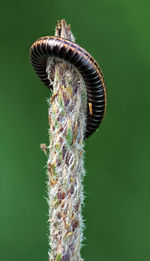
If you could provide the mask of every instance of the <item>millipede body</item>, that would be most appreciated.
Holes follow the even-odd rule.
[[[89,137],[99,126],[104,116],[105,111],[106,107],[106,90],[104,78],[101,70],[99,66],[92,56],[82,48],[78,45],[70,41],[60,37],[52,36],[46,36],[39,39],[32,44],[30,51],[30,58],[33,68],[37,74],[44,84],[48,86],[49,88],[53,88],[48,77],[46,70],[47,65],[47,61],[49,57],[54,57],[59,58],[68,62],[74,66],[78,71],[81,75],[84,81],[86,87],[87,95],[87,117],[85,138]]]

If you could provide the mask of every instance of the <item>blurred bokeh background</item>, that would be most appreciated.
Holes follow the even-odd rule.
[[[107,261],[150,261],[150,115],[150,72],[150,1],[130,0],[107,0],[103,1],[97,0],[78,0],[74,1],[66,0],[21,1],[17,0],[2,0],[0,10],[0,31],[1,35],[0,48],[0,182],[0,261],[42,261],[47,260],[48,244],[48,208],[46,200],[46,157],[39,147],[41,143],[48,143],[48,129],[47,104],[46,100],[49,96],[49,91],[39,80],[32,69],[29,60],[29,49],[31,45],[38,37],[46,35],[53,35],[57,20],[64,18],[70,23],[77,42],[95,57],[101,66],[107,83],[108,99],[108,104],[106,116],[99,130],[86,141],[85,165],[87,174],[84,181],[85,189],[85,198],[84,216],[86,228],[84,246],[82,250],[82,255],[86,261],[100,260]]]

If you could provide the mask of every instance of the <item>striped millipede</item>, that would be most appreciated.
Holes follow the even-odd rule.
[[[34,42],[30,49],[30,59],[34,70],[37,74],[44,84],[51,88],[50,82],[46,70],[47,64],[47,60],[49,56],[60,58],[72,64],[79,72],[84,80],[87,92],[87,116],[86,129],[85,138],[89,137],[99,126],[103,118],[105,111],[107,98],[106,93],[106,89],[103,75],[101,70],[99,66],[92,56],[82,48],[78,45],[70,41],[63,38],[52,36],[46,36],[40,38]]]

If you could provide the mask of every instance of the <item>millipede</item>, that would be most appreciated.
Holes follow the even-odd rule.
[[[107,97],[106,94],[106,87],[102,71],[98,64],[92,56],[86,51],[77,44],[69,40],[60,37],[52,36],[46,36],[40,38],[34,42],[30,49],[30,59],[34,70],[45,85],[52,89],[53,87],[51,84],[46,71],[48,57],[56,57],[68,62],[74,66],[78,71],[81,75],[85,84],[86,88],[87,96],[87,112],[86,129],[85,138],[89,137],[99,126],[104,116],[106,108]]]

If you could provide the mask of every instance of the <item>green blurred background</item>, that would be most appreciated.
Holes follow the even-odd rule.
[[[0,20],[1,28],[0,69],[0,139],[0,226],[0,261],[42,261],[47,260],[48,244],[48,207],[45,199],[47,195],[46,180],[46,157],[39,147],[40,143],[48,143],[48,133],[47,104],[46,100],[49,96],[49,91],[39,80],[32,70],[29,60],[29,49],[31,45],[38,37],[46,35],[53,35],[57,20],[64,18],[71,24],[73,33],[76,37],[76,42],[90,52],[101,65],[106,79],[108,95],[108,104],[106,116],[99,130],[86,141],[85,165],[87,174],[85,178],[85,200],[84,215],[86,228],[84,246],[82,250],[82,255],[86,261],[100,260],[105,261],[146,261],[150,260],[150,125],[149,115],[150,111],[150,90],[149,86],[150,78],[150,0],[107,0],[103,1],[79,0],[74,1],[68,0],[21,1],[17,0],[9,1],[1,1]]]

